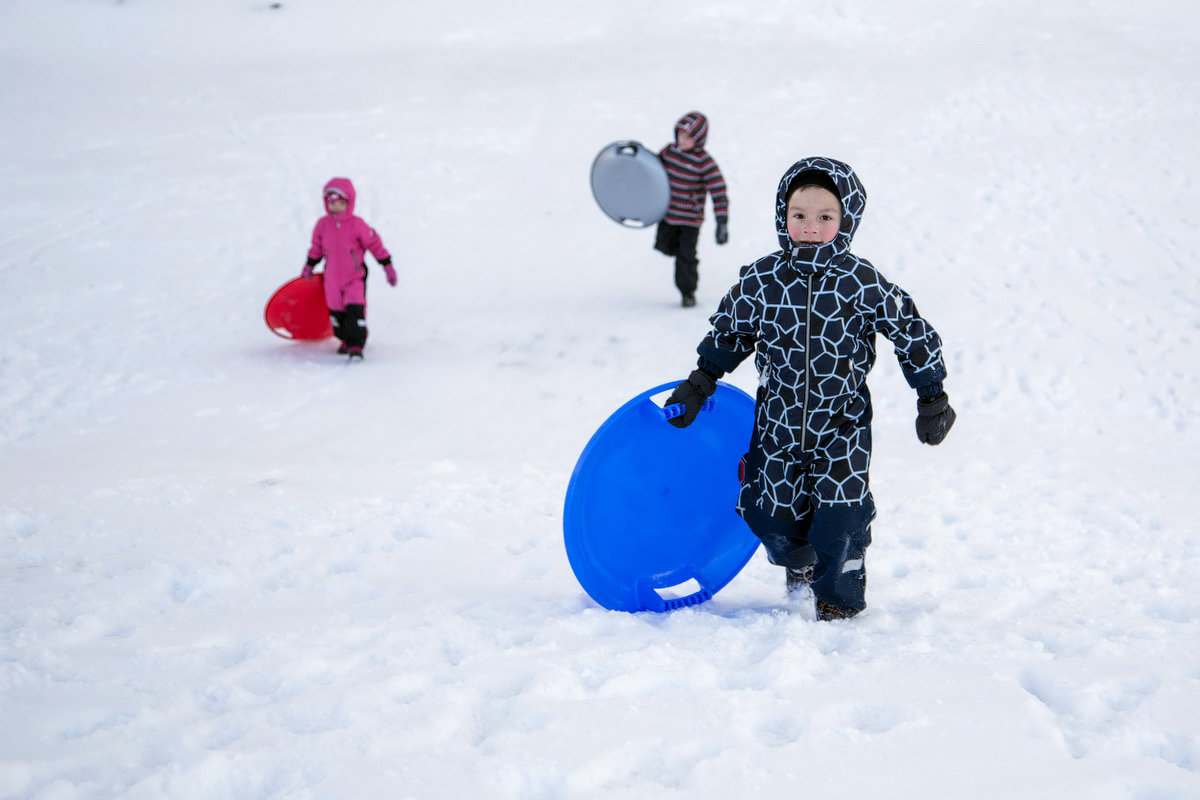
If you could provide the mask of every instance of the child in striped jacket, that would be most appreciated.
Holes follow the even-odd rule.
[[[708,119],[699,111],[691,111],[675,123],[675,143],[663,148],[659,155],[668,175],[671,193],[668,211],[657,227],[655,249],[675,259],[675,283],[682,296],[681,305],[685,307],[696,306],[695,293],[698,283],[698,268],[697,247],[699,231],[703,221],[706,195],[711,195],[717,225],[715,239],[718,246],[727,243],[728,201],[725,182],[717,163],[704,148],[708,132]]]

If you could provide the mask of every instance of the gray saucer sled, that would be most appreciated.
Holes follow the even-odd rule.
[[[666,214],[670,198],[670,187],[666,171],[656,154],[637,141],[618,141],[603,148],[594,160],[591,171],[591,188],[595,199],[603,212],[613,220],[628,227],[643,228],[658,223]]]

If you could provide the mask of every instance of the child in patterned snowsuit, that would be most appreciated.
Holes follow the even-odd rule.
[[[743,480],[736,509],[763,544],[770,562],[786,568],[789,593],[810,585],[820,620],[851,617],[865,608],[865,555],[875,510],[868,483],[872,411],[866,378],[875,361],[875,334],[882,334],[891,341],[905,378],[918,396],[917,434],[921,441],[934,446],[942,441],[956,418],[941,385],[946,374],[939,335],[919,314],[910,295],[881,275],[871,263],[850,253],[850,244],[865,207],[866,193],[851,167],[831,159],[816,157],[800,160],[784,174],[777,191],[776,226],[781,249],[747,265],[710,320],[712,329],[698,347],[698,368],[675,389],[668,403],[682,403],[687,411],[670,422],[680,428],[692,423],[719,380],[754,352],[759,378],[752,438],[741,468]]]
[[[383,268],[389,285],[396,286],[397,278],[389,253],[373,228],[354,214],[356,192],[349,178],[335,177],[325,185],[323,193],[327,214],[319,219],[313,229],[312,242],[302,274],[307,279],[312,279],[314,267],[324,258],[324,292],[335,335],[340,341],[338,353],[361,359],[367,336],[365,315],[367,270],[364,255],[369,251]]]
[[[714,159],[704,149],[708,131],[707,117],[697,111],[692,111],[682,117],[675,125],[675,142],[658,153],[667,173],[670,187],[670,199],[668,211],[657,227],[655,249],[675,259],[675,283],[681,294],[681,304],[685,307],[694,306],[698,277],[697,247],[699,230],[703,222],[706,195],[711,195],[717,224],[715,239],[717,244],[724,245],[727,241],[728,201],[724,179]]]

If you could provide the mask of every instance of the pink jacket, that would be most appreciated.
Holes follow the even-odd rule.
[[[308,265],[314,265],[324,258],[324,287],[327,306],[330,310],[341,311],[349,304],[365,304],[365,253],[369,251],[381,265],[390,266],[391,257],[378,234],[362,219],[354,215],[356,193],[350,179],[337,177],[325,184],[325,191],[333,189],[344,195],[348,204],[346,212],[336,215],[328,213],[316,222],[312,236],[312,244],[308,252]]]

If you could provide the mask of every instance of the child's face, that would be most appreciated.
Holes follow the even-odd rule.
[[[682,150],[686,152],[692,151],[696,145],[696,140],[685,132],[683,131],[677,131],[677,146]]]
[[[347,210],[348,204],[346,199],[334,194],[330,194],[326,196],[326,205],[327,211],[333,214],[338,214],[343,213]]]
[[[841,220],[841,204],[837,197],[826,189],[816,186],[808,186],[795,190],[789,199],[787,210],[787,231],[790,238],[794,243],[819,245],[831,242],[836,236],[840,228]]]

